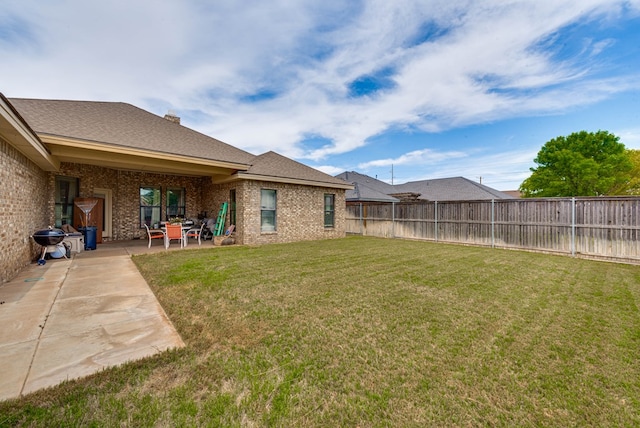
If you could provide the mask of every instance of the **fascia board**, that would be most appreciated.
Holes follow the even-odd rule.
[[[52,152],[56,152],[55,146],[76,149],[89,150],[106,154],[114,154],[127,155],[137,157],[186,163],[190,164],[234,170],[242,170],[247,169],[250,165],[239,163],[219,161],[176,154],[145,150],[113,145],[90,141],[73,139],[67,137],[63,137],[43,134],[39,136],[43,142],[49,145]],[[57,151],[63,151],[62,148]],[[69,153],[67,149],[65,152]]]
[[[304,185],[318,187],[336,188],[339,189],[350,190],[354,188],[353,184],[346,183],[343,185],[341,184],[299,179],[261,175],[250,174],[239,172],[233,175],[239,179],[262,181]]]
[[[0,130],[10,144],[45,171],[55,171],[59,169],[60,163],[50,152],[40,139],[19,114],[10,104],[4,96],[0,96]]]

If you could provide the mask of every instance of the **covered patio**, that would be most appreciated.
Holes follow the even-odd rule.
[[[0,94],[0,157],[6,166],[0,173],[6,185],[0,192],[10,207],[0,219],[8,250],[0,261],[0,283],[10,280],[42,250],[30,239],[34,233],[50,226],[57,228],[69,225],[76,229],[95,228],[95,242],[99,248],[112,241],[144,240],[147,236],[146,227],[160,228],[161,223],[177,218],[198,222],[212,219],[224,230],[234,225],[235,243],[255,245],[345,237],[345,190],[352,188],[351,184],[273,152],[255,155],[181,125],[177,117],[168,115],[162,117],[129,104],[114,102],[6,98]],[[228,208],[221,216],[222,207]]]

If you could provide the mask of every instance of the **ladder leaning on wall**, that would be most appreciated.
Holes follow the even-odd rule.
[[[222,204],[218,214],[215,227],[213,233],[214,231],[214,236],[221,236],[223,233],[225,223],[228,204],[227,202],[222,203]]]

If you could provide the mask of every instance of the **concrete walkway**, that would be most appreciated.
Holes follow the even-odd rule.
[[[148,286],[131,260],[130,253],[147,252],[146,241],[137,241],[134,245],[102,244],[94,251],[87,251],[74,255],[71,259],[48,260],[44,267],[33,264],[25,268],[16,278],[0,287],[0,366],[3,374],[0,378],[0,400],[5,400],[58,384],[63,381],[86,376],[108,367],[149,356],[171,348],[183,347],[184,344]],[[153,251],[164,250],[162,245],[152,247]]]

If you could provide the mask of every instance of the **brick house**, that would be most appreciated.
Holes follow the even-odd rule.
[[[126,103],[26,99],[8,99],[0,93],[0,197],[0,240],[3,249],[0,264],[1,283],[9,280],[38,255],[40,247],[29,238],[32,232],[50,225],[58,227],[72,222],[74,197],[97,197],[103,200],[103,225],[98,243],[114,240],[128,240],[146,237],[143,224],[152,224],[174,215],[190,218],[215,217],[224,201],[228,203],[226,225],[236,225],[236,243],[250,245],[343,237],[345,233],[345,190],[353,188],[350,184],[273,152],[256,156],[181,125],[178,118],[172,115],[161,117]]]

